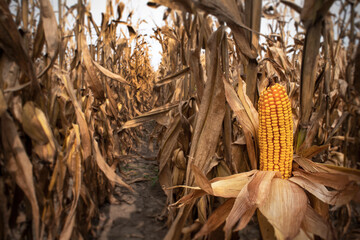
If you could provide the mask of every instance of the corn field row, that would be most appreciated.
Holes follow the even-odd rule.
[[[72,7],[60,0],[56,14],[49,0],[0,1],[0,239],[88,239],[95,236],[94,219],[99,219],[99,208],[110,199],[116,186],[132,190],[120,165],[134,153],[146,131],[144,123],[152,121],[157,123],[150,136],[157,141],[159,149],[157,160],[159,166],[158,181],[167,197],[165,204],[167,233],[164,239],[241,239],[248,228],[257,228],[263,239],[359,239],[360,173],[359,169],[360,143],[360,48],[359,1],[305,0],[300,6],[298,1],[224,0],[156,0],[147,2],[148,9],[166,6],[163,18],[165,24],[156,28],[152,36],[161,45],[162,58],[158,71],[154,71],[150,63],[149,45],[129,15],[124,14],[126,1],[107,1],[101,24],[97,25],[93,19],[88,0],[78,0]],[[261,32],[261,18],[267,19],[269,33]]]

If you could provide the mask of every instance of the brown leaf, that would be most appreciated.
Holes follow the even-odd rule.
[[[256,51],[252,49],[251,45],[250,45],[248,40],[246,31],[250,31],[259,34],[259,33],[246,26],[243,22],[241,17],[242,13],[240,12],[238,7],[235,1],[227,0],[205,0],[207,1],[196,2],[196,5],[200,8],[213,15],[217,17],[222,21],[225,21],[232,30],[237,45],[245,56],[251,59],[256,59],[257,55]]]
[[[201,171],[199,168],[194,165],[191,165],[191,168],[193,172],[195,177],[195,181],[198,186],[207,193],[211,195],[213,195],[214,194],[212,189],[210,181],[207,178]]]
[[[315,156],[321,152],[329,148],[329,144],[325,145],[321,145],[321,146],[314,145],[306,149],[305,149],[298,153],[300,155],[306,158],[307,158],[311,159],[314,155]]]
[[[91,155],[92,152],[91,147],[91,142],[88,125],[85,116],[84,112],[83,112],[80,104],[76,98],[73,87],[69,80],[68,76],[63,74],[59,74],[57,75],[61,78],[74,107],[75,111],[76,117],[77,122],[80,128],[81,139],[82,153],[84,161],[88,160],[88,159]]]
[[[319,183],[313,182],[308,179],[303,177],[297,176],[298,177],[293,177],[289,179],[290,181],[295,183],[309,192],[315,196],[319,199],[328,204],[335,205],[335,207],[338,207],[345,204],[349,202],[356,197],[356,195],[359,190],[359,186],[358,186],[354,183],[353,182],[347,185],[346,188],[342,189],[339,191],[333,190],[335,191],[330,191],[323,185]]]
[[[45,37],[43,25],[42,20],[41,16],[38,25],[38,26],[36,29],[36,33],[34,41],[33,51],[32,54],[32,58],[35,59],[39,57],[42,51],[44,43],[45,43]]]
[[[304,229],[305,232],[312,233],[324,239],[334,239],[334,237],[331,231],[331,226],[318,214],[308,205],[306,211],[301,228]]]
[[[1,89],[0,90],[0,117],[1,117],[3,113],[7,110],[7,104],[5,98]]]
[[[233,206],[235,201],[235,199],[231,198],[225,201],[225,202],[217,208],[215,210],[211,215],[207,221],[202,227],[200,231],[195,235],[194,239],[196,239],[209,234],[213,231],[220,227],[223,222],[225,222],[225,221]]]
[[[300,165],[306,172],[316,173],[317,172],[328,173],[332,173],[337,174],[346,175],[349,179],[358,183],[360,183],[360,170],[356,169],[337,166],[333,165],[316,163],[308,159],[303,157],[295,156],[294,161]]]
[[[219,63],[220,55],[218,46],[225,34],[225,28],[219,28],[210,38],[208,42],[207,57],[207,68],[208,79],[205,86],[204,93],[198,113],[196,117],[196,122],[189,155],[188,170],[192,164],[196,165],[202,172],[206,174],[210,171],[209,167],[210,161],[215,152],[216,147],[222,127],[222,123],[225,113],[225,100],[224,85],[222,80],[223,76]],[[186,180],[186,184],[191,186],[194,181],[194,177],[191,171],[187,171]]]
[[[83,32],[81,35],[81,48],[83,55],[83,62],[89,75],[89,81],[88,83],[89,87],[92,91],[95,97],[96,98],[102,100],[104,97],[104,90],[101,82],[99,78],[97,77],[95,68],[94,68],[92,59],[87,45],[86,38],[85,34]]]
[[[275,176],[277,172],[269,171],[258,171],[254,176],[241,190],[239,194],[236,198],[234,205],[229,215],[226,220],[226,223],[224,229],[225,233],[228,234],[236,224],[240,221],[236,228],[237,229],[246,226],[247,222],[250,220],[249,213],[253,214],[257,206],[261,206],[264,201],[268,197],[272,180]],[[245,221],[241,222],[242,218],[246,214]]]
[[[71,206],[66,218],[64,226],[60,234],[60,239],[64,239],[66,240],[70,239],[74,227],[76,216],[76,212],[78,201],[79,200],[82,181],[82,168],[80,152],[80,133],[78,125],[73,124],[73,128],[76,136],[75,141],[68,156],[68,165],[72,165],[68,168],[74,180],[73,189],[73,194],[74,194]]]
[[[40,225],[40,219],[38,203],[35,190],[33,171],[33,166],[26,152],[18,134],[16,127],[12,119],[9,114],[6,113],[1,116],[1,129],[2,143],[4,147],[4,152],[7,160],[6,165],[7,170],[13,175],[17,184],[22,190],[30,202],[32,210],[32,215],[33,235],[34,239],[39,239]]]
[[[0,47],[4,52],[10,59],[14,59],[15,61],[26,75],[33,83],[37,82],[32,62],[28,54],[24,45],[23,44],[22,39],[15,23],[9,10],[8,5],[6,1],[0,1]]]
[[[126,81],[123,77],[118,74],[116,74],[103,67],[99,64],[96,62],[92,60],[92,62],[98,69],[99,70],[106,76],[117,81],[121,83],[124,83],[128,85],[132,86],[131,84]]]
[[[188,67],[178,72],[165,77],[165,78],[162,79],[156,82],[155,81],[155,86],[159,87],[160,86],[170,83],[174,80],[176,80],[180,77],[182,77],[186,74],[189,73],[190,69],[190,67]]]
[[[299,233],[300,227],[304,217],[307,205],[307,197],[304,191],[299,187],[295,184],[287,180],[282,179],[278,178],[273,178],[271,185],[270,191],[267,196],[266,200],[261,204],[260,203],[259,209],[262,213],[272,225],[274,228],[276,237],[279,239],[290,239],[295,237]]]
[[[47,52],[51,60],[50,62],[43,70],[38,76],[39,79],[54,63],[56,59],[59,49],[60,40],[59,38],[58,27],[54,11],[53,10],[52,6],[49,0],[40,0],[40,12],[41,20],[47,47]]]
[[[163,106],[155,108],[148,112],[142,114],[124,123],[121,127],[119,131],[119,132],[125,129],[135,127],[140,125],[144,123],[152,120],[156,120],[157,118],[161,117],[166,114],[171,110],[178,106],[180,104],[178,103],[168,103]]]
[[[247,99],[245,94],[242,93],[244,92],[239,90],[242,101],[239,98],[235,91],[230,84],[225,81],[224,82],[226,99],[230,107],[236,115],[239,122],[242,127],[245,137],[246,145],[248,152],[252,169],[256,169],[257,165],[255,145],[253,138],[254,138],[256,143],[257,136],[258,122],[258,116],[256,111],[249,99]]]
[[[105,161],[105,160],[100,152],[97,141],[96,140],[92,138],[93,145],[93,149],[95,154],[95,159],[98,166],[105,175],[109,180],[114,182],[129,189],[129,190],[134,191],[131,186],[130,186],[123,181],[121,177],[117,175],[114,171]]]
[[[318,183],[335,189],[338,190],[344,189],[350,182],[351,181],[348,176],[340,174],[332,173],[325,173],[321,172],[315,173],[309,173],[305,171],[299,170],[297,171],[293,171],[293,175],[295,176],[299,176],[307,179],[311,181],[312,182]]]

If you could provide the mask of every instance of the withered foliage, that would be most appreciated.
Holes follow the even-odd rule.
[[[332,176],[348,187],[354,184],[353,192],[357,192],[359,188],[359,177],[347,177],[344,181],[342,174],[359,175],[358,148],[360,133],[358,125],[360,104],[356,64],[358,58],[359,28],[358,24],[359,16],[355,9],[359,6],[359,2],[341,1],[330,11],[334,1],[318,1],[306,0],[302,7],[291,1],[271,2],[219,0],[188,1],[173,1],[160,0],[148,2],[149,6],[156,7],[164,4],[169,10],[164,14],[165,26],[155,31],[155,37],[162,45],[163,57],[155,86],[163,104],[178,104],[177,108],[162,112],[167,121],[157,121],[164,125],[158,157],[159,164],[159,180],[167,196],[167,204],[180,208],[169,208],[168,221],[169,230],[164,239],[190,239],[203,227],[199,236],[206,235],[211,239],[224,238],[217,232],[210,234],[226,220],[225,229],[229,230],[227,215],[234,204],[232,191],[239,192],[243,185],[213,185],[222,177],[257,169],[259,155],[257,135],[258,122],[257,101],[260,92],[275,81],[285,86],[290,97],[294,120],[295,158],[294,168],[301,171],[309,166],[298,159],[313,157],[313,161],[323,163],[326,169],[306,169],[311,172],[331,172],[334,167],[339,175],[329,176],[325,186],[330,187]],[[335,192],[329,192],[329,199],[308,184],[296,182],[308,192],[311,206],[306,215],[326,220],[336,217],[332,231],[326,224],[321,230],[312,228],[313,233],[323,237],[331,231],[331,236],[356,236],[356,232],[347,232],[350,226],[352,213],[350,204],[329,216],[329,204],[334,205]],[[275,232],[265,235],[272,228],[260,213],[259,222],[263,238],[271,240]],[[270,34],[259,33],[261,15],[271,21]],[[243,223],[249,221],[256,208],[251,207],[236,229],[244,228]],[[285,27],[289,18],[284,17],[286,13],[292,17],[293,31],[287,32]],[[343,198],[359,201],[359,194],[348,197]],[[318,176],[310,180],[323,183]],[[210,195],[231,198],[228,201]],[[221,187],[225,189],[223,193],[215,194]],[[140,122],[143,116],[138,116],[135,122]],[[303,230],[301,238],[308,234]],[[298,233],[294,232],[289,235],[293,237]],[[323,185],[321,191],[327,191]],[[296,176],[292,181],[298,181]]]
[[[164,15],[165,26],[154,29],[153,38],[160,43],[163,53],[159,71],[155,74],[150,67],[148,50],[145,41],[122,15],[124,3],[116,4],[118,16],[114,17],[113,8],[109,0],[100,27],[95,24],[86,4],[81,1],[71,7],[60,7],[59,15],[63,16],[58,23],[49,0],[10,2],[0,0],[0,85],[0,118],[1,122],[0,169],[0,238],[65,239],[80,239],[87,236],[92,220],[98,213],[98,208],[111,194],[115,184],[132,189],[116,172],[123,156],[133,150],[144,122],[155,120],[158,124],[152,135],[158,139],[159,180],[167,197],[167,224],[169,229],[165,239],[187,239],[196,238],[219,239],[236,237],[233,231],[243,229],[257,210],[257,220],[263,239],[285,236],[313,239],[314,235],[324,238],[357,238],[352,200],[359,202],[360,111],[359,18],[357,10],[360,1],[305,0],[302,7],[292,1],[230,0],[157,0],[148,2],[149,8],[163,5],[168,8]],[[276,177],[276,172],[258,172],[258,124],[257,101],[260,92],[275,81],[286,87],[292,106],[294,122],[294,176],[285,182]],[[261,17],[269,20],[270,33],[260,33]],[[300,212],[295,216],[284,208],[275,211],[283,202]],[[129,36],[118,32],[118,25],[126,26]],[[75,22],[72,28],[65,23],[70,16],[75,16]],[[290,19],[294,28],[290,31],[286,30]],[[95,44],[88,44],[89,39],[96,39]],[[35,17],[39,11],[40,21]]]
[[[59,1],[59,22],[49,0],[31,1],[10,1],[0,0],[0,136],[0,239],[81,239],[91,237],[92,220],[99,216],[98,208],[109,199],[116,184],[132,190],[125,182],[118,167],[124,156],[134,149],[137,142],[142,133],[140,129],[127,129],[120,132],[120,127],[128,120],[153,107],[152,94],[154,75],[149,59],[148,47],[142,35],[137,35],[129,19],[124,22],[121,16],[124,9],[124,3],[117,4],[117,19],[115,16],[111,2],[107,2],[107,11],[103,13],[101,26],[96,25],[88,8],[88,4],[82,1],[72,6],[65,6]],[[120,24],[127,27],[129,34],[122,28],[118,28]]]

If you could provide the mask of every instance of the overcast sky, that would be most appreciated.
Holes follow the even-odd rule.
[[[134,26],[138,34],[147,35],[145,39],[149,45],[149,47],[151,58],[151,63],[156,71],[161,60],[161,46],[157,41],[149,37],[153,34],[153,30],[156,26],[160,27],[164,25],[163,19],[163,14],[166,9],[165,7],[160,7],[156,9],[148,7],[147,4],[148,0],[122,0],[125,4],[122,20],[126,20],[129,13],[133,10],[132,23]],[[90,4],[93,18],[98,26],[101,24],[101,13],[106,11],[106,0],[87,0]],[[290,33],[289,44],[293,42],[292,38],[295,33],[294,22],[291,18],[292,16],[288,10],[285,19],[285,31]],[[269,20],[262,18],[260,33],[269,34],[270,30],[269,25],[275,26],[275,21]],[[331,9],[331,13],[338,13],[340,3],[336,0]],[[50,0],[55,11],[57,12],[58,0]],[[71,6],[77,2],[77,0],[66,0],[66,5]],[[115,16],[116,18],[116,2],[120,2],[120,0],[112,0]],[[269,0],[269,1],[264,0],[263,4],[269,3],[273,4],[278,1]],[[303,0],[295,0],[296,3],[301,6],[303,5]],[[140,20],[144,20],[147,22],[142,22],[136,29],[136,25]],[[294,17],[299,21],[299,15],[294,13]],[[260,37],[260,42],[264,41],[264,37]],[[360,10],[360,6],[359,4],[356,10]]]
[[[147,35],[145,38],[149,45],[149,49],[151,57],[151,64],[156,71],[161,61],[161,46],[157,41],[150,37],[153,33],[152,29],[158,26],[160,27],[164,25],[162,20],[163,14],[166,8],[164,7],[160,7],[156,9],[148,7],[147,4],[148,0],[137,0],[129,1],[125,0],[124,3],[125,3],[125,7],[121,21],[126,19],[129,13],[133,10],[132,21],[133,26],[138,34]],[[102,18],[100,14],[106,11],[106,1],[100,0],[87,0],[90,4],[91,8],[91,13],[96,24],[100,26]],[[58,9],[58,0],[50,0],[53,6],[55,12],[57,13]],[[66,5],[69,7],[78,2],[76,0],[66,0]],[[117,17],[115,1],[112,0],[113,3],[114,17]],[[146,20],[141,23],[136,30],[137,23],[141,20]]]

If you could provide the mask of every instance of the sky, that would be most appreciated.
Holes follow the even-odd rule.
[[[148,7],[147,4],[148,0],[122,0],[125,4],[122,20],[126,20],[129,13],[133,10],[132,23],[138,34],[146,35],[145,40],[148,44],[151,64],[156,71],[161,61],[161,46],[156,40],[149,37],[153,34],[153,30],[156,26],[160,27],[164,25],[162,18],[166,8],[162,6],[156,9]],[[91,12],[94,20],[98,26],[101,24],[101,13],[106,11],[106,0],[87,0],[91,7]],[[285,31],[289,31],[290,35],[288,44],[292,44],[295,31],[294,22],[289,11],[287,13],[284,19],[287,24],[285,24]],[[270,30],[269,25],[274,25],[275,21],[262,18],[260,33],[269,34]],[[331,9],[331,13],[337,13],[341,4],[336,0]],[[58,0],[50,0],[56,13],[57,13]],[[77,2],[77,0],[61,0],[65,1],[67,6],[71,6]],[[116,3],[120,2],[120,0],[111,0],[113,4],[114,12],[116,12]],[[279,1],[268,0],[264,0],[263,4],[269,3],[273,4]],[[303,5],[304,0],[294,0],[299,6]],[[299,14],[294,14],[294,16],[298,21],[300,17]],[[264,37],[260,37],[260,43],[265,41]],[[141,22],[137,29],[137,23],[141,20],[146,20]],[[360,3],[357,9],[360,13]]]
[[[151,56],[151,65],[156,71],[161,61],[161,45],[154,39],[149,37],[153,34],[153,28],[160,27],[164,25],[162,18],[166,8],[162,6],[156,9],[148,7],[147,4],[148,0],[128,0],[123,1],[125,4],[125,8],[121,20],[126,20],[129,13],[133,10],[132,21],[133,26],[138,34],[148,35],[144,37],[146,42],[148,43],[150,56]],[[89,0],[86,2],[90,3],[92,17],[97,25],[100,26],[102,18],[100,14],[106,11],[106,1],[100,0]],[[58,8],[58,0],[50,0],[54,10],[57,14]],[[66,5],[69,7],[78,2],[76,0],[66,0]],[[117,17],[116,6],[115,2],[121,2],[112,0],[113,4],[113,8],[115,17]],[[137,29],[137,23],[141,20],[146,20],[141,22]]]

